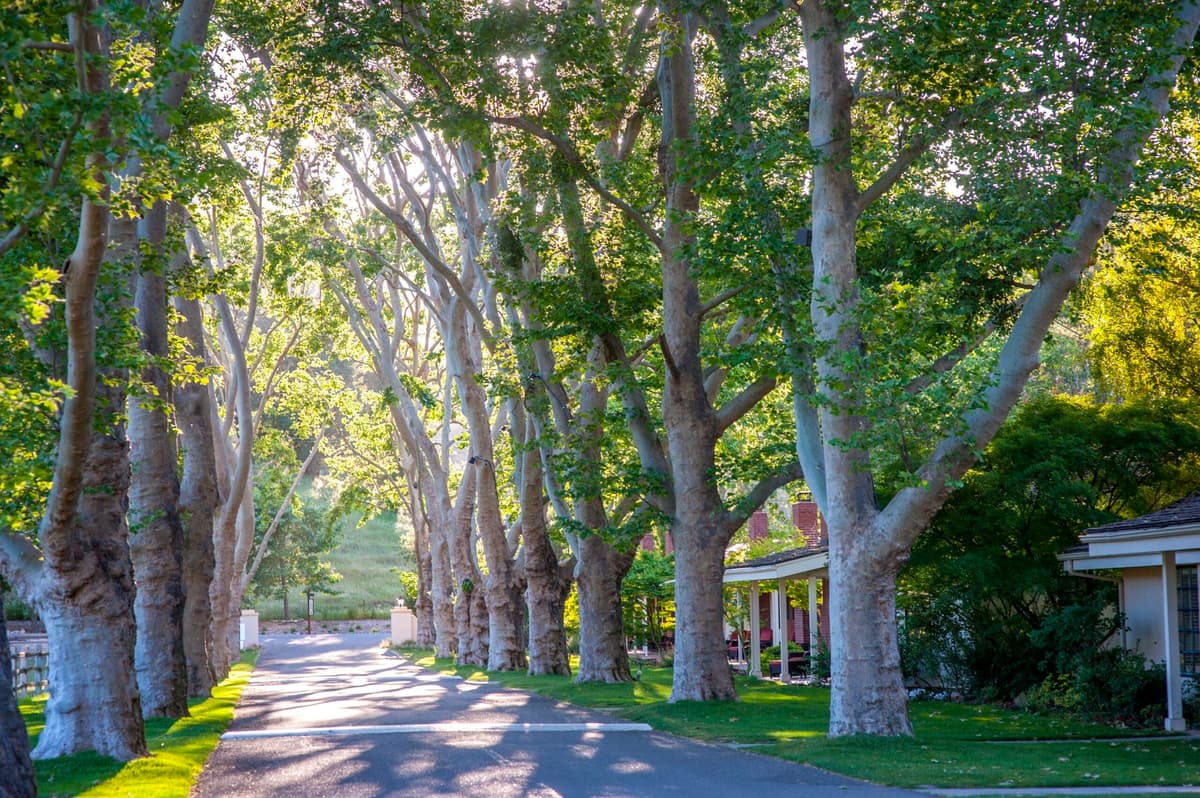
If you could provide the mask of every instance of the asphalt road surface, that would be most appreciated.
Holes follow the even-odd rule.
[[[491,685],[430,673],[383,650],[375,635],[265,636],[257,668],[238,705],[235,718],[201,775],[192,798],[291,796],[345,798],[475,796],[490,798],[625,796],[756,796],[856,796],[877,798],[920,794],[867,784],[808,767],[723,746],[690,741],[601,713]]]

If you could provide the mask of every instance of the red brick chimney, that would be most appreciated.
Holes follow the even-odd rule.
[[[824,519],[820,517],[816,503],[812,501],[793,502],[792,510],[793,524],[801,532],[807,546],[828,545],[828,534]]]
[[[755,512],[750,516],[749,539],[753,541],[765,539],[768,537],[768,514],[764,511],[760,510]]]

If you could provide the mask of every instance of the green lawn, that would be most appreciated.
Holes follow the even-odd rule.
[[[244,652],[241,660],[232,670],[230,677],[215,688],[210,698],[190,702],[191,717],[178,720],[149,719],[146,724],[147,743],[151,753],[149,757],[125,763],[91,753],[86,753],[35,762],[39,795],[43,797],[84,795],[93,798],[183,798],[188,795],[204,763],[232,718],[234,708],[248,680],[258,652]],[[44,725],[43,711],[46,695],[20,702],[33,745]]]
[[[909,706],[916,736],[910,739],[847,738],[828,740],[829,689],[737,678],[740,702],[665,703],[670,691],[671,669],[643,667],[640,682],[616,685],[574,685],[569,677],[529,676],[524,673],[485,673],[479,668],[456,667],[450,660],[435,660],[427,650],[406,649],[404,653],[423,665],[477,680],[488,680],[585,706],[604,708],[629,721],[644,722],[658,729],[710,741],[753,745],[755,751],[809,764],[870,781],[904,787],[1021,787],[1171,785],[1200,785],[1200,738],[1151,740],[1135,739],[1157,734],[1147,730],[1126,730],[995,707],[944,702],[914,702]]]
[[[411,571],[415,569],[410,532],[405,529],[398,530],[394,514],[386,514],[369,520],[362,527],[356,527],[357,519],[349,519],[343,529],[341,544],[328,556],[332,566],[344,578],[334,586],[337,595],[316,594],[314,618],[329,620],[372,618],[386,619],[400,594],[400,582],[396,571]],[[283,618],[282,599],[254,598],[254,606],[262,620],[278,620]],[[305,596],[299,588],[289,593],[290,617],[294,619],[305,617]]]

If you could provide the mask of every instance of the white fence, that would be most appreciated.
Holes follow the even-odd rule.
[[[45,635],[15,635],[10,638],[9,653],[13,677],[13,688],[18,698],[38,694],[48,689],[48,645]]]

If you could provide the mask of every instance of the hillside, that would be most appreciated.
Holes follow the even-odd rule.
[[[342,531],[342,541],[328,557],[333,567],[343,578],[334,588],[339,595],[316,594],[314,618],[330,620],[357,618],[384,618],[401,593],[397,571],[411,571],[415,569],[412,547],[412,533],[405,521],[398,529],[394,514],[385,514],[368,520],[361,527],[356,527],[357,519],[349,519]],[[277,620],[283,617],[283,600],[256,598],[253,603],[263,620]],[[289,615],[292,619],[304,617],[305,599],[303,592],[298,589],[289,592]]]

